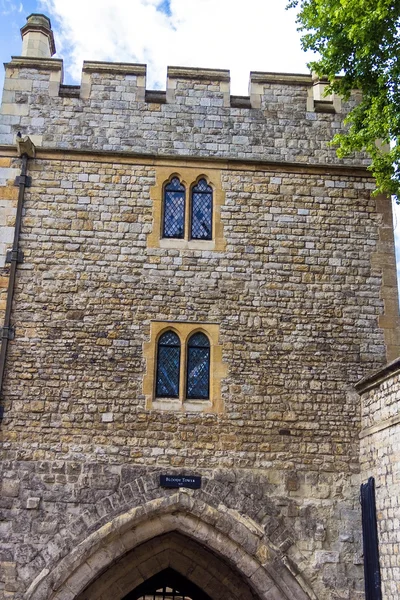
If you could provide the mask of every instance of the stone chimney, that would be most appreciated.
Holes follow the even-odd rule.
[[[21,34],[23,42],[22,51],[22,56],[26,56],[40,58],[49,58],[54,55],[56,51],[53,33],[51,27],[51,22],[49,18],[42,14],[33,13],[27,17],[27,23],[21,29]]]

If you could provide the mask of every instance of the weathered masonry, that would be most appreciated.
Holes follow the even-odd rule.
[[[399,556],[400,540],[400,524],[399,520],[400,510],[400,360],[396,359],[388,365],[361,380],[356,387],[362,399],[361,411],[361,441],[360,458],[362,479],[366,480],[369,476],[374,475],[376,488],[376,504],[378,515],[379,548],[383,598],[393,600],[400,597],[400,560]]]
[[[370,195],[375,188],[363,154],[339,160],[329,142],[357,98],[347,101],[323,96],[324,82],[307,75],[251,73],[249,97],[230,96],[228,71],[170,67],[166,92],[147,90],[145,65],[84,62],[80,87],[62,84],[62,60],[51,58],[55,49],[49,19],[32,14],[23,30],[23,52],[7,64],[0,122],[1,307],[4,314],[1,436],[3,445],[0,596],[12,600],[114,600],[141,598],[167,586],[180,595],[195,599],[352,600],[364,598],[359,483],[375,475],[385,509],[385,523],[393,517],[386,490],[390,478],[373,447],[375,393],[359,388],[367,399],[363,412],[354,384],[399,355],[399,323],[390,200]],[[380,534],[386,545],[381,568],[386,600],[398,599],[398,541],[381,522]],[[386,382],[372,388],[382,399],[382,421],[392,418],[398,409],[397,391],[385,406]],[[400,481],[394,439],[388,457],[391,481]],[[388,428],[379,437],[386,448]]]

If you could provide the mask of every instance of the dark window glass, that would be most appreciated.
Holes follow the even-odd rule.
[[[163,237],[170,238],[183,238],[184,236],[185,195],[185,188],[176,176],[164,187],[163,228]]]
[[[180,359],[180,342],[178,336],[170,330],[161,336],[158,343],[157,354],[156,394],[156,397],[179,397],[179,381]]]
[[[195,333],[190,339],[188,344],[187,365],[187,399],[209,399],[210,362],[210,346],[208,338],[202,333]]]
[[[200,179],[196,186],[192,187],[191,200],[191,239],[197,239],[212,240],[212,188],[207,183],[205,179]]]

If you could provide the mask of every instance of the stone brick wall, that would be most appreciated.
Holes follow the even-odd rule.
[[[150,190],[155,180],[155,168],[148,165],[38,158],[31,165],[32,187],[27,190],[21,244],[26,259],[19,269],[13,316],[18,338],[9,347],[9,366],[3,388],[6,400],[5,442],[10,432],[16,452],[24,451],[26,458],[45,459],[80,455],[107,460],[109,456],[127,458],[140,463],[185,466],[233,465],[251,468],[295,462],[297,467],[334,462],[348,472],[359,458],[355,433],[359,418],[357,397],[350,393],[352,383],[385,360],[385,339],[377,321],[382,312],[381,277],[370,265],[378,240],[379,217],[373,213],[375,201],[369,197],[369,179],[334,177],[328,183],[318,175],[226,169],[219,173],[227,201],[220,211],[227,245],[225,252],[146,248],[146,238],[152,226]],[[142,345],[149,340],[151,319],[166,321],[219,322],[223,359],[229,375],[221,382],[225,413],[219,417],[152,413],[144,410],[143,379],[145,368]],[[101,422],[102,412],[113,412],[114,422],[108,425]],[[280,435],[280,429],[289,429],[289,435]],[[165,418],[172,424],[165,432]]]
[[[361,375],[385,361],[384,330],[377,325],[383,310],[381,272],[371,265],[379,244],[380,215],[375,212],[376,201],[370,197],[371,179],[355,175],[323,175],[317,169],[295,172],[283,166],[274,169],[193,162],[192,168],[217,170],[226,199],[220,213],[227,249],[222,251],[146,247],[153,220],[151,190],[156,181],[157,163],[145,159],[47,154],[41,151],[28,169],[33,181],[26,193],[21,245],[25,258],[18,271],[13,318],[17,337],[10,343],[4,389],[3,445],[7,459],[4,483],[8,573],[4,588],[17,599],[50,558],[46,555],[56,532],[74,531],[77,518],[81,540],[96,526],[83,515],[92,513],[93,501],[106,502],[111,493],[123,494],[121,472],[129,466],[146,474],[150,468],[189,470],[203,475],[219,468],[225,478],[242,469],[233,494],[240,494],[247,474],[265,479],[263,502],[279,502],[279,520],[288,515],[288,531],[277,545],[321,600],[362,597],[358,500],[358,452],[359,402],[351,387]],[[224,411],[218,414],[147,411],[142,387],[145,370],[143,347],[149,340],[152,319],[169,321],[218,322],[226,377],[220,382]],[[98,465],[99,474],[86,475],[81,463]],[[233,500],[231,504],[254,519],[254,510]],[[179,172],[179,161],[169,162],[171,172]],[[112,414],[113,422],[102,422],[103,413]],[[294,542],[286,551],[286,537]]]
[[[358,497],[360,404],[353,384],[397,351],[397,300],[389,199],[370,197],[374,186],[362,154],[340,161],[328,144],[351,104],[335,102],[335,112],[323,113],[313,111],[311,76],[253,74],[247,108],[237,108],[238,100],[230,97],[228,72],[170,68],[165,96],[146,93],[143,66],[86,63],[80,88],[61,86],[61,60],[16,58],[8,66],[1,112],[0,159],[9,170],[0,188],[7,203],[17,162],[13,146],[16,131],[29,135],[37,145],[37,156],[28,163],[33,185],[26,190],[20,245],[25,258],[18,267],[12,319],[17,335],[9,344],[3,395],[2,439],[4,452],[0,530],[4,538],[0,591],[11,600],[70,600],[111,564],[118,563],[121,591],[125,587],[123,556],[135,548],[134,534],[123,528],[133,514],[158,514],[146,527],[156,535],[177,529],[210,548],[245,573],[254,595],[282,600],[355,600],[363,598]],[[218,412],[149,410],[144,387],[153,321],[216,324],[222,361]],[[154,214],[164,175],[180,174],[181,169],[209,177],[218,192],[219,244],[164,245],[154,240],[161,217]],[[202,489],[179,493],[160,488],[157,475],[165,471],[203,475]],[[94,559],[88,549],[97,535],[102,541],[105,557]],[[233,546],[225,556],[218,543],[229,538]],[[112,552],[102,536],[114,535]]]
[[[399,397],[400,381],[400,364],[398,360],[370,376],[365,378],[357,387],[361,396],[362,423],[360,452],[361,462],[361,474],[364,482],[370,477],[375,478],[380,561],[383,598],[387,600],[396,600],[400,594],[400,564],[399,560],[400,538],[400,405]]]
[[[132,466],[128,464],[106,464],[64,460],[40,461],[22,460],[2,463],[3,534],[2,557],[4,565],[0,579],[0,586],[5,598],[20,599],[27,588],[44,569],[50,571],[59,564],[51,580],[52,588],[33,598],[52,598],[59,585],[58,580],[73,574],[75,565],[71,562],[62,570],[59,563],[76,551],[81,558],[91,533],[105,530],[113,535],[121,557],[129,547],[129,542],[121,540],[123,533],[115,522],[121,514],[126,522],[134,510],[149,519],[150,539],[160,533],[159,520],[166,512],[196,516],[198,529],[200,521],[213,524],[221,537],[228,534],[239,543],[243,557],[245,551],[266,565],[284,590],[287,567],[311,598],[327,599],[362,598],[359,516],[353,478],[333,472],[324,473],[287,471],[285,475],[273,468],[259,472],[243,469],[203,469],[194,472],[202,475],[202,489],[177,492],[160,488],[159,477],[162,469]],[[116,562],[119,554],[103,542],[102,549]],[[301,598],[293,592],[287,596],[271,594],[273,598]],[[123,576],[118,564],[117,576],[112,572],[109,582]],[[94,569],[98,566],[93,559],[84,564]],[[230,557],[232,566],[242,555],[236,550],[237,557]],[[165,525],[161,525],[161,534],[169,530]],[[199,538],[190,531],[190,538]],[[266,547],[255,550],[260,543]],[[186,534],[182,527],[177,529]],[[211,562],[215,566],[216,557]]]

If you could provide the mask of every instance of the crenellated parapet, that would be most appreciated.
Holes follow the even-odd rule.
[[[30,56],[15,57],[7,64],[1,113],[0,144],[13,144],[17,131],[30,136],[38,147],[106,151],[134,152],[161,155],[217,156],[221,158],[281,161],[295,163],[365,165],[369,161],[361,154],[340,161],[329,143],[335,133],[342,129],[344,118],[357,98],[344,103],[338,98],[323,96],[326,83],[309,74],[291,74],[251,72],[248,96],[235,96],[230,94],[230,74],[228,70],[179,67],[168,67],[166,90],[146,90],[146,65],[125,63],[83,62],[81,85],[63,85],[63,60]]]

